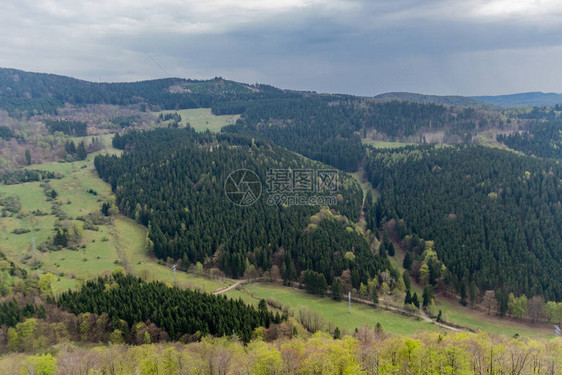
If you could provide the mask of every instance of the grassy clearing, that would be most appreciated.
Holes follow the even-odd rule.
[[[50,239],[54,233],[55,216],[51,214],[51,204],[45,196],[39,182],[12,185],[0,185],[0,198],[14,194],[18,196],[22,206],[21,215],[0,218],[0,250],[27,269],[33,269],[24,263],[30,256],[41,262],[39,273],[50,272],[58,276],[55,286],[56,291],[64,291],[77,285],[76,277],[90,279],[104,273],[110,272],[120,265],[128,265],[129,270],[138,273],[142,271],[149,274],[151,278],[173,283],[174,279],[173,272],[164,264],[160,264],[146,254],[146,229],[132,220],[121,216],[116,217],[110,225],[99,225],[97,231],[85,230],[81,243],[86,247],[75,250],[65,249],[43,253],[38,251],[34,255],[30,239],[34,237],[37,245]],[[75,222],[76,217],[99,211],[101,204],[112,195],[110,186],[98,177],[93,165],[94,155],[89,155],[87,160],[67,163],[53,162],[33,165],[29,168],[58,172],[63,175],[62,179],[49,181],[54,189],[58,192],[62,210],[68,215],[71,222]],[[232,284],[232,280],[216,281],[179,271],[177,274],[178,284],[210,292]],[[115,154],[121,152],[110,146],[112,135],[102,136],[107,148],[99,152]],[[13,230],[18,228],[29,229],[28,233],[14,235]],[[39,209],[47,214],[43,216],[34,216],[30,212]],[[90,139],[90,137],[75,138],[75,142]],[[96,191],[97,195],[88,193],[89,188]]]
[[[352,304],[352,313],[348,314],[348,307],[346,302],[337,302],[329,298],[314,296],[293,288],[258,283],[244,287],[256,297],[265,299],[272,297],[295,309],[299,305],[307,306],[312,311],[317,311],[325,320],[330,321],[340,328],[351,332],[363,324],[367,324],[374,327],[379,321],[385,331],[393,334],[402,335],[410,335],[417,332],[430,331],[440,331],[439,327],[427,322],[413,318],[406,317],[387,311],[373,308],[369,306],[357,304]]]
[[[412,145],[413,143],[400,142],[382,141],[375,140],[367,138],[362,138],[362,143],[368,145],[372,146],[376,148],[398,148],[408,146],[408,145]]]
[[[173,110],[169,110],[155,113],[156,117],[161,114],[178,113],[183,117],[179,125],[185,127],[188,122],[196,131],[201,132],[207,130],[214,132],[218,132],[223,127],[230,124],[234,124],[240,116],[238,115],[226,115],[216,116],[212,113],[211,108],[198,108],[194,109],[187,109],[175,111]]]
[[[259,298],[254,298],[244,292],[239,290],[234,289],[224,293],[227,297],[238,300],[238,299],[242,299],[246,304],[250,304],[256,306],[257,306],[259,302]]]
[[[469,327],[473,329],[485,331],[489,333],[498,334],[511,337],[518,333],[521,336],[533,338],[546,338],[554,336],[554,330],[540,325],[532,326],[524,323],[520,323],[512,320],[497,318],[461,305],[456,302],[439,298],[436,304],[436,309],[441,309],[445,314],[447,321]]]
[[[159,280],[173,284],[174,282],[174,274],[170,267],[148,256],[146,248],[146,228],[139,225],[132,219],[120,216],[114,220],[113,244],[116,250],[122,253],[129,265],[131,271],[135,273],[147,274],[149,278]],[[178,285],[210,292],[226,286],[232,285],[233,281],[227,278],[223,281],[213,280],[181,271],[177,271],[176,275],[177,279]]]
[[[380,193],[375,189],[373,187],[369,181],[363,178],[363,173],[360,171],[356,171],[358,172],[350,173],[358,182],[360,184],[363,191],[365,197],[367,193],[370,190],[375,201],[379,199],[380,197]]]

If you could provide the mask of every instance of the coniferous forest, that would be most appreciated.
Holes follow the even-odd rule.
[[[204,335],[227,336],[236,334],[246,343],[251,339],[252,331],[258,327],[268,327],[272,323],[278,324],[282,321],[279,314],[274,315],[263,308],[257,310],[253,307],[246,305],[240,300],[228,299],[224,296],[216,296],[187,289],[184,290],[168,286],[160,282],[145,283],[141,279],[116,273],[111,277],[107,277],[87,282],[80,291],[70,291],[61,295],[57,301],[58,306],[67,308],[75,314],[90,312],[96,314],[106,313],[115,329],[126,331],[138,323],[149,321],[165,331],[173,341],[185,335]],[[127,330],[122,330],[120,320],[127,323]]]
[[[528,155],[533,155],[538,157],[551,158],[562,158],[562,120],[552,120],[550,121],[535,121],[528,125],[528,130],[521,133],[516,132],[508,135],[501,134],[496,137],[498,141],[515,150],[520,151]]]
[[[562,168],[558,162],[521,156],[511,152],[479,146],[435,147],[423,146],[389,150],[369,150],[366,168],[371,183],[380,189],[383,196],[371,212],[371,223],[379,223],[386,218],[404,219],[405,227],[401,235],[414,234],[421,238],[435,240],[435,250],[454,277],[453,281],[458,291],[467,290],[473,280],[481,290],[501,290],[506,297],[509,292],[530,296],[541,295],[546,299],[562,300],[562,213],[560,209]]]
[[[459,141],[470,140],[473,132],[479,127],[486,127],[495,121],[470,108],[454,111],[441,105],[395,101],[385,102],[361,101],[354,97],[335,95],[306,98],[265,100],[252,102],[240,107],[238,103],[223,103],[212,108],[215,114],[242,113],[241,117],[236,124],[223,128],[222,132],[237,132],[268,139],[275,143],[313,159],[318,160],[346,171],[356,171],[359,163],[364,157],[364,150],[360,138],[373,131],[395,140],[414,136],[421,130],[433,131],[443,129],[447,126],[447,131],[455,135]]]
[[[114,146],[127,150],[122,157],[110,156],[97,156],[94,163],[100,176],[110,183],[116,194],[116,203],[121,211],[149,228],[149,236],[154,254],[159,258],[180,260],[187,265],[212,259],[216,266],[235,279],[241,277],[249,264],[263,272],[276,265],[285,281],[297,280],[301,271],[311,270],[323,273],[328,282],[348,268],[353,275],[355,288],[372,277],[388,263],[371,252],[365,238],[350,228],[345,219],[339,219],[331,213],[319,222],[310,223],[309,218],[320,210],[320,206],[271,204],[266,201],[268,169],[329,168],[324,165],[306,159],[270,143],[232,134],[198,134],[188,129],[161,129],[148,132],[134,132],[114,137]],[[252,205],[241,207],[235,205],[226,198],[224,191],[225,179],[231,172],[242,168],[255,171],[263,183],[263,196]],[[336,206],[330,208],[353,222],[358,220],[363,194],[358,182],[341,172],[338,189]],[[345,252],[355,251],[357,261],[353,262],[344,258]]]

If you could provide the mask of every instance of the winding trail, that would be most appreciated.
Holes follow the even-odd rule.
[[[221,288],[213,292],[214,296],[215,295],[221,294],[233,289],[242,284],[244,284],[248,282],[245,280],[241,280],[239,281],[238,281],[232,285],[224,288]]]

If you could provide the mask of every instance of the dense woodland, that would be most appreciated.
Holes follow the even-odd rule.
[[[110,183],[117,196],[117,205],[121,211],[149,228],[149,234],[154,254],[159,258],[180,260],[185,267],[197,262],[216,267],[235,278],[241,277],[250,268],[263,272],[275,266],[285,280],[298,280],[301,271],[309,269],[323,273],[328,282],[347,268],[353,272],[355,286],[372,278],[385,262],[370,252],[366,239],[352,228],[353,224],[327,210],[309,223],[309,218],[320,211],[320,206],[267,204],[267,173],[270,168],[285,169],[292,168],[324,169],[328,167],[309,160],[266,142],[229,134],[198,134],[190,130],[160,129],[152,132],[134,132],[114,137],[114,146],[128,150],[122,157],[110,156],[98,156],[95,160],[96,168],[101,177]],[[263,184],[263,196],[250,206],[240,207],[229,201],[224,193],[225,179],[231,172],[243,168],[256,172]],[[363,194],[358,182],[341,172],[337,195],[337,205],[330,208],[354,222],[358,220]],[[350,251],[356,253],[356,263],[344,259],[344,254]],[[319,195],[322,191],[310,194]]]
[[[67,135],[78,137],[87,136],[87,123],[78,121],[58,120],[46,120],[45,122],[46,126],[50,133],[53,133],[58,131],[62,132]]]
[[[25,373],[48,375],[103,374],[127,375],[132,374],[146,375],[159,374],[175,375],[188,374],[212,375],[217,374],[231,375],[312,374],[334,375],[349,374],[410,374],[414,375],[435,374],[479,375],[484,374],[539,374],[554,375],[562,372],[562,345],[559,338],[550,340],[528,340],[475,334],[453,333],[448,334],[428,333],[411,337],[395,337],[362,325],[355,334],[333,339],[329,334],[320,332],[308,337],[303,334],[292,337],[285,335],[273,341],[266,335],[258,336],[246,346],[237,339],[219,338],[207,338],[198,343],[182,344],[156,344],[139,346],[115,345],[91,348],[71,345],[59,345],[58,350],[43,354],[12,354],[0,358],[0,367],[4,367],[6,375],[17,375]]]
[[[507,135],[499,134],[496,139],[514,150],[520,151],[528,155],[533,155],[538,157],[551,158],[562,158],[562,120],[554,121],[534,121],[528,125],[528,130],[521,133],[514,133]]]
[[[362,119],[359,112],[354,111],[352,105],[331,105],[328,101],[318,97],[281,100],[272,100],[249,103],[243,112],[242,117],[236,125],[227,126],[222,132],[232,132],[243,133],[266,138],[282,146],[311,158],[334,166],[347,171],[354,171],[363,156],[361,141],[358,131],[362,128]]]
[[[524,157],[510,152],[478,146],[470,146],[437,148],[426,146],[387,150],[370,150],[366,167],[370,182],[381,191],[382,196],[374,209],[369,210],[371,218],[368,222],[372,225],[391,219],[403,219],[404,223],[399,231],[403,237],[409,234],[435,242],[435,251],[454,277],[451,281],[462,296],[467,294],[472,282],[482,291],[492,289],[500,291],[507,307],[508,292],[530,296],[540,295],[549,300],[562,300],[562,213],[560,209],[562,168],[557,162]],[[417,247],[418,257],[424,248]]]
[[[0,126],[0,138],[8,140],[15,137],[15,135],[11,129],[6,126]]]
[[[0,175],[0,179],[3,183],[8,185],[15,184],[52,179],[58,179],[63,177],[59,173],[48,171],[32,169],[18,169],[11,172],[6,172]]]
[[[365,154],[360,137],[375,132],[376,136],[393,139],[405,139],[413,137],[418,141],[424,141],[419,132],[445,130],[450,140],[457,143],[470,141],[476,130],[489,127],[499,121],[495,116],[486,115],[472,108],[451,109],[442,105],[395,101],[379,102],[364,100],[354,97],[333,95],[305,98],[251,102],[244,105],[237,103],[225,103],[212,109],[216,114],[241,112],[242,116],[235,125],[224,127],[223,132],[238,132],[266,138],[282,146],[316,160],[321,161],[347,171],[355,171]]]
[[[116,273],[111,277],[100,278],[94,281],[89,281],[78,291],[70,291],[61,295],[57,301],[58,306],[66,307],[75,314],[90,312],[99,315],[106,312],[115,329],[122,327],[120,320],[126,321],[130,330],[136,323],[152,322],[165,331],[173,341],[185,335],[194,335],[203,336],[207,335],[226,336],[235,334],[247,343],[251,339],[252,331],[258,327],[268,327],[272,323],[281,323],[281,316],[269,313],[263,304],[260,309],[245,305],[241,300],[230,300],[223,296],[217,296],[187,289],[181,289],[168,286],[160,282],[145,283],[140,279]]]

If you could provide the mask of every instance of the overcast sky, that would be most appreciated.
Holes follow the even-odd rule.
[[[558,0],[307,0],[172,0],[158,1],[136,0],[1,0],[0,8],[0,66],[32,71],[55,73],[95,81],[124,81],[160,78],[167,76],[152,59],[156,60],[172,76],[203,79],[217,76],[249,83],[266,83],[285,88],[366,95],[370,96],[389,91],[405,91],[432,94],[480,95],[533,91],[562,92],[562,1]]]

